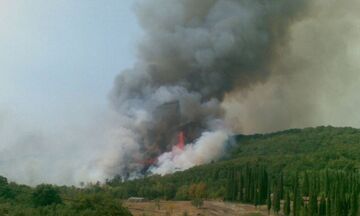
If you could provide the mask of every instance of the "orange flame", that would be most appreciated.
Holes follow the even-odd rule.
[[[180,133],[179,131],[178,138],[178,142],[176,146],[178,148],[182,150],[184,150],[185,146],[185,136],[183,131],[181,131]]]

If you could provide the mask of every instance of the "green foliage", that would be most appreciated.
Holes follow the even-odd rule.
[[[110,196],[105,194],[99,193],[95,193],[97,194],[83,195],[81,196],[78,202],[73,203],[73,208],[78,214],[79,215],[98,216],[96,215],[106,216],[121,215],[128,216],[126,215],[131,215],[129,211],[126,209],[122,207],[120,202],[115,200]]]
[[[41,206],[45,206],[55,204],[61,204],[62,202],[62,200],[59,194],[59,192],[54,186],[45,184],[43,184],[36,187],[34,192],[32,194],[32,198],[33,204],[37,207]]]
[[[326,200],[324,195],[322,195],[320,201],[318,215],[321,216],[326,216]]]
[[[189,198],[189,187],[186,185],[182,185],[184,186],[180,186],[177,191],[176,194],[175,199],[178,200],[188,200]]]
[[[131,215],[129,211],[122,206],[121,202],[112,195],[111,190],[112,189],[105,186],[95,185],[90,185],[83,189],[72,187],[56,187],[52,185],[43,184],[33,188],[26,186],[7,182],[6,178],[0,176],[0,215],[17,216],[72,216],[76,215],[83,216],[99,216],[97,215],[111,216],[115,215],[126,216]]]
[[[271,192],[269,188],[267,195],[267,199],[266,202],[267,206],[268,214],[270,214],[270,212],[272,205]]]
[[[287,191],[285,198],[284,207],[284,211],[283,209],[285,216],[289,216],[290,214],[290,204],[291,206],[290,196],[288,192]]]

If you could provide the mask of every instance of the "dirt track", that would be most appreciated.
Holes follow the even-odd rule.
[[[267,215],[266,207],[262,206],[257,209],[252,205],[243,204],[235,203],[230,203],[218,201],[205,201],[203,207],[200,209],[195,208],[189,201],[161,201],[159,210],[154,202],[141,202],[137,203],[129,202],[125,202],[125,206],[127,206],[134,216],[163,216],[184,216],[186,211],[188,216],[193,216],[256,216],[263,216]]]

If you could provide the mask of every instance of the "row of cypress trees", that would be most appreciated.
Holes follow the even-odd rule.
[[[236,201],[246,203],[251,203],[257,206],[266,204],[268,211],[277,214],[280,212],[285,215],[302,216],[328,216],[332,215],[339,216],[354,216],[358,215],[360,186],[359,184],[360,174],[356,171],[330,170],[318,171],[308,171],[292,174],[285,175],[281,172],[269,173],[265,166],[254,166],[252,167],[248,166],[237,168],[229,168],[227,172],[227,183],[225,200],[230,201]]]

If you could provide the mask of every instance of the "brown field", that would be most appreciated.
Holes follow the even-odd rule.
[[[268,215],[267,213],[266,206],[261,206],[256,209],[253,205],[242,204],[238,203],[231,203],[219,201],[205,201],[203,207],[199,209],[195,208],[189,201],[160,201],[160,209],[158,209],[154,201],[149,201],[147,202],[125,202],[124,205],[127,206],[134,216],[181,216],[186,215],[186,211],[188,216],[253,216],[264,216]]]

